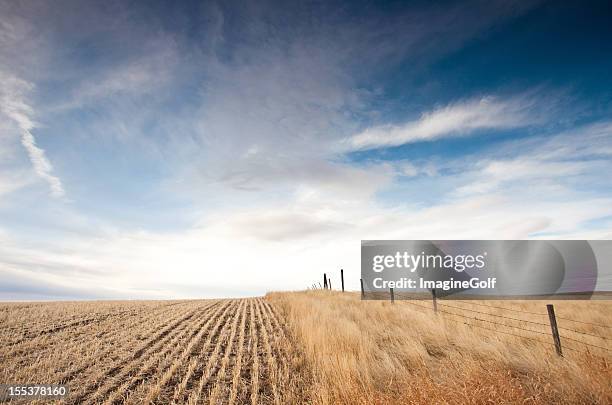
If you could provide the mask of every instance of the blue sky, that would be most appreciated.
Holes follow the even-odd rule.
[[[149,298],[255,295],[273,289],[302,289],[326,271],[335,274],[341,267],[350,276],[349,287],[357,288],[360,239],[495,239],[558,238],[603,239],[612,237],[612,75],[612,8],[605,2],[500,1],[496,2],[317,2],[289,5],[285,2],[24,2],[0,1],[0,299]]]

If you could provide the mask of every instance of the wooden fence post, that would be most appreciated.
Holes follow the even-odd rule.
[[[560,337],[557,325],[556,318],[554,310],[554,306],[551,304],[547,304],[547,309],[549,317],[551,328],[554,343],[557,355],[563,356],[562,351]]]
[[[360,279],[361,291],[361,298],[364,299],[365,297],[365,295],[363,283],[363,279]]]
[[[332,290],[332,285],[331,278],[329,278],[328,281],[328,286],[329,290]]]
[[[435,289],[432,289],[432,290],[433,308],[435,313],[437,313],[437,304],[436,293]]]
[[[345,290],[344,286],[344,282],[343,269],[341,269],[341,282],[342,292],[346,291]]]
[[[320,282],[318,283],[319,285],[319,289],[323,289]]]
[[[324,289],[327,289],[328,283],[327,285],[327,280],[326,273],[324,273],[323,281],[323,285]]]
[[[390,293],[391,303],[394,303],[394,291],[392,287],[390,289]]]

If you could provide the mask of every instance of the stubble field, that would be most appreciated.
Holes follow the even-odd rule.
[[[5,304],[0,307],[2,330],[0,334],[0,381],[4,383],[60,383],[69,385],[70,395],[64,402],[69,404],[92,403],[120,404],[161,403],[226,403],[231,404],[301,402],[295,388],[299,382],[294,378],[290,380],[288,368],[299,369],[300,364],[294,364],[283,324],[275,308],[263,299],[255,299],[160,302],[114,302]]]

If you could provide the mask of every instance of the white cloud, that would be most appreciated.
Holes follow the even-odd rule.
[[[454,190],[455,195],[472,195],[499,191],[529,193],[538,192],[549,198],[555,198],[561,193],[579,189],[596,193],[606,189],[607,178],[602,174],[612,171],[612,123],[605,121],[575,128],[570,131],[555,134],[529,137],[525,139],[509,141],[498,145],[478,156],[463,156],[460,162],[454,162],[455,167],[463,165],[464,169],[460,175],[465,183]],[[472,162],[466,166],[463,162]]]
[[[542,121],[542,117],[538,114],[536,101],[532,98],[525,96],[516,96],[505,99],[492,96],[488,96],[479,98],[466,100],[444,106],[424,114],[417,120],[411,121],[401,125],[387,125],[370,128],[345,140],[343,147],[352,150],[360,150],[394,146],[421,141],[429,141],[441,138],[464,136],[479,130],[518,128],[528,126]]]
[[[0,170],[0,198],[23,188],[32,184],[36,178],[32,175],[27,172],[18,170]]]
[[[475,171],[475,176],[468,185],[460,187],[456,190],[457,194],[468,195],[493,191],[502,187],[507,189],[539,186],[542,189],[550,190],[550,186],[556,186],[561,181],[565,182],[572,176],[577,176],[593,169],[593,162],[578,162],[574,161],[566,162],[552,161],[524,158],[517,158],[508,160],[480,161]]]
[[[47,182],[51,190],[51,195],[55,197],[62,197],[65,193],[60,179],[53,174],[53,167],[47,158],[44,150],[37,146],[36,141],[31,131],[35,126],[33,119],[33,109],[27,103],[25,99],[25,94],[32,89],[33,85],[12,75],[0,71],[0,111],[9,119],[14,121],[18,126],[21,138],[21,142],[28,154],[34,170],[38,176]]]
[[[519,153],[541,159],[564,159],[569,158],[577,160],[584,159],[609,159],[612,155],[612,121],[607,120],[577,127],[552,136],[539,136],[531,137],[521,141],[514,142],[508,145],[513,150],[499,150],[500,153],[510,152]]]
[[[164,87],[172,83],[173,74],[178,73],[179,70],[177,66],[179,59],[177,54],[176,45],[171,39],[158,34],[158,37],[149,39],[142,43],[141,47],[135,55],[131,55],[111,66],[81,80],[71,93],[69,100],[63,103],[57,103],[47,108],[53,112],[82,108],[86,106],[95,106],[100,109],[101,104],[111,102],[117,104],[123,99],[139,100],[143,97],[157,97],[163,93]],[[120,108],[126,108],[123,104]]]

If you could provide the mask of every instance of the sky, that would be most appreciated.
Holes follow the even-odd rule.
[[[344,268],[347,288],[358,289],[361,239],[612,239],[612,8],[608,2],[499,1],[429,2],[295,2],[19,1],[0,0],[0,299],[134,299],[259,296],[267,291],[304,289],[327,273],[339,287],[339,269]]]

